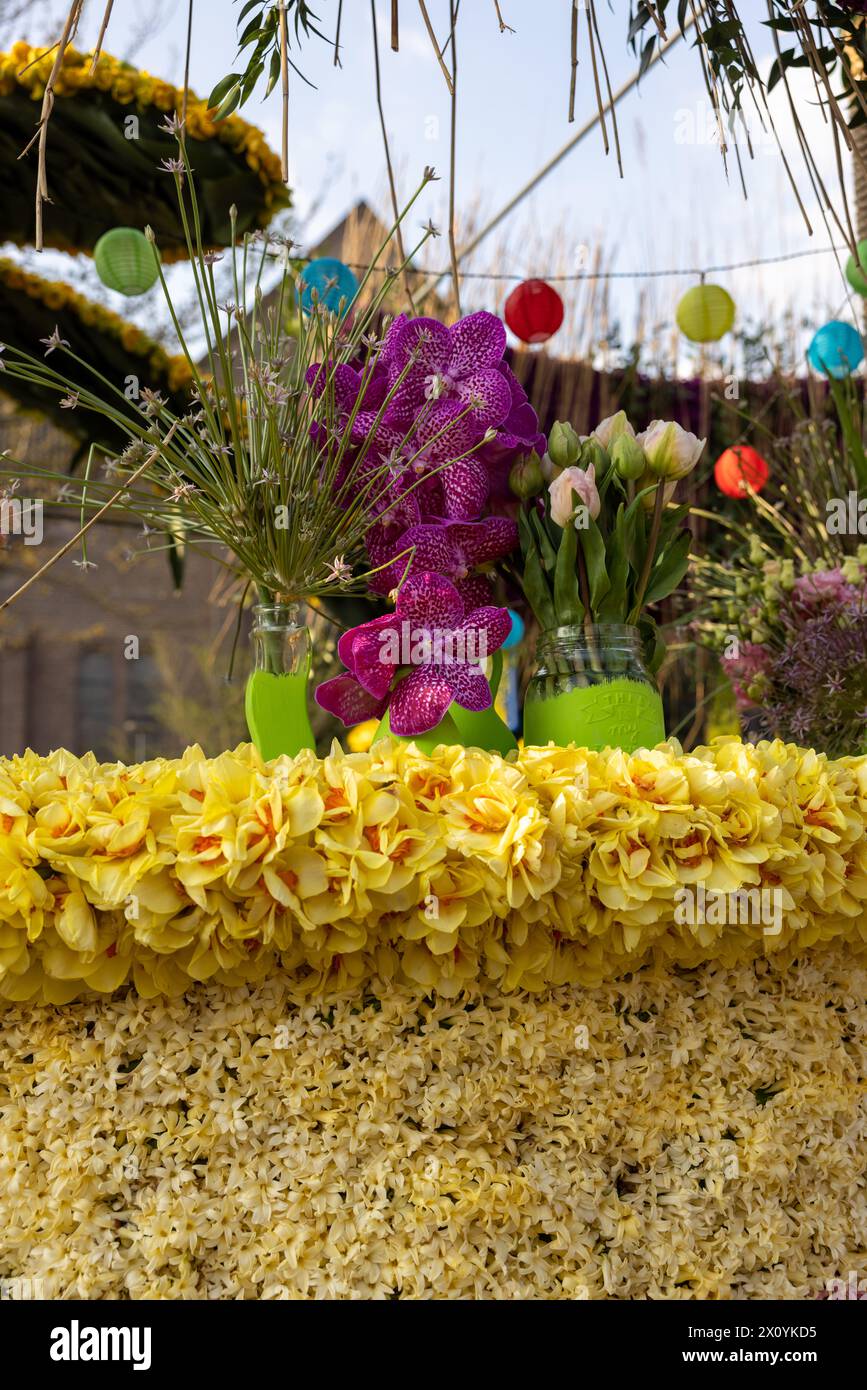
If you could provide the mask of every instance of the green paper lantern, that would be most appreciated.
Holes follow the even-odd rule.
[[[716,341],[732,328],[735,316],[735,305],[730,295],[719,285],[700,284],[687,291],[681,299],[676,309],[676,321],[683,334],[692,341],[702,343]]]
[[[134,228],[122,227],[110,230],[101,236],[94,247],[94,262],[99,279],[106,287],[130,297],[144,295],[156,282],[159,276],[157,261],[158,253],[142,232]]]
[[[858,257],[857,261],[851,253],[848,257],[845,274],[850,285],[859,295],[867,296],[867,240],[861,240],[857,246]]]

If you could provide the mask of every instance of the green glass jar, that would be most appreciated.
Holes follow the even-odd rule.
[[[662,702],[654,679],[644,664],[640,633],[636,627],[620,624],[599,624],[587,626],[566,626],[542,632],[537,645],[537,667],[527,689],[524,711],[524,743],[529,746],[573,744],[595,750],[618,746],[629,753],[640,747],[652,747],[666,738]]]
[[[249,732],[261,756],[267,761],[283,754],[294,756],[303,749],[316,749],[308,710],[308,686],[311,662],[310,630],[302,618],[302,606],[296,602],[254,606],[251,638],[254,650],[254,668],[247,682],[245,701],[245,710]]]

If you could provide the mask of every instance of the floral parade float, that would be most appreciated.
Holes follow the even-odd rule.
[[[59,752],[0,759],[0,995],[5,1000],[0,1225],[3,1266],[66,1297],[526,1297],[563,1298],[806,1297],[863,1265],[863,1197],[867,759],[828,756],[777,739],[750,746],[733,737],[687,754],[665,734],[654,678],[663,650],[650,608],[685,577],[691,540],[674,489],[699,459],[702,442],[659,420],[639,433],[619,414],[582,439],[562,423],[546,438],[505,362],[502,324],[486,312],[447,325],[415,315],[383,322],[372,273],[354,296],[303,304],[304,276],[282,244],[241,232],[231,238],[234,298],[219,298],[181,122],[168,118],[181,150],[172,172],[187,225],[210,372],[199,372],[182,338],[193,393],[182,409],[153,390],[131,412],[97,378],[76,388],[81,417],[107,422],[128,441],[72,486],[83,517],[109,508],[170,532],[230,567],[257,602],[247,707],[253,743],[208,759],[194,744],[183,757],[125,766]],[[316,756],[308,715],[309,632],[304,606],[328,595],[362,592],[381,610],[339,638],[343,672],[320,685],[316,698],[348,723],[381,721],[369,751]],[[541,629],[520,750],[492,707],[499,656],[511,625],[509,583],[518,583]],[[89,363],[53,339],[47,357],[11,345],[3,356],[8,375],[62,398]],[[693,886],[744,911],[688,916],[679,902]],[[272,312],[257,289],[275,254],[282,273]],[[778,926],[749,910],[769,892],[783,904]],[[4,459],[4,475],[39,480],[38,468]]]

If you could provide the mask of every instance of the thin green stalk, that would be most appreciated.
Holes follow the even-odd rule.
[[[631,625],[636,625],[639,620],[642,606],[650,575],[656,556],[656,548],[658,541],[665,501],[664,479],[658,481],[654,502],[653,515],[641,572],[636,589],[634,605],[628,620]]]

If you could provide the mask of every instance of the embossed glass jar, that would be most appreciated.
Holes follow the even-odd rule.
[[[662,701],[653,678],[643,662],[641,635],[636,627],[619,624],[558,627],[541,633],[537,647],[537,668],[529,684],[524,707],[524,743],[530,747],[552,743],[600,750],[610,745],[631,752],[640,747],[652,747],[665,738]]]

